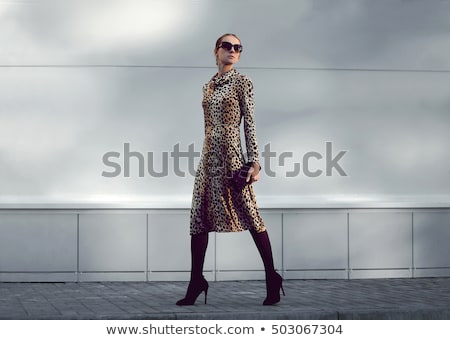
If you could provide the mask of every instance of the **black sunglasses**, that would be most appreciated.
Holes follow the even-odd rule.
[[[232,49],[233,48],[235,52],[242,52],[243,48],[243,46],[239,44],[234,44],[234,45],[229,42],[223,42],[217,47],[219,48],[221,47],[228,51],[231,51]]]

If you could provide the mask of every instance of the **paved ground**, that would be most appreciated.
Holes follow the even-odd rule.
[[[443,319],[450,320],[450,278],[428,278],[424,279],[381,279],[359,280],[285,280],[284,285],[286,295],[277,306],[262,306],[262,302],[265,297],[265,281],[234,281],[210,282],[207,305],[203,304],[203,293],[194,306],[176,306],[174,302],[183,297],[187,286],[187,282],[104,282],[82,283],[0,283],[0,319],[111,319],[115,320],[138,319],[212,319],[219,320],[242,319],[378,319]]]

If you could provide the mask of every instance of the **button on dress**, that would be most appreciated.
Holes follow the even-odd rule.
[[[261,232],[266,230],[258,208],[255,195],[251,184],[246,186],[241,190],[234,188],[231,183],[231,173],[240,168],[248,161],[259,162],[258,155],[258,149],[254,118],[254,94],[252,80],[233,69],[220,76],[217,74],[207,83],[203,87],[203,98],[202,103],[204,114],[204,122],[205,134],[201,157],[197,170],[194,185],[190,217],[190,236],[206,232],[233,232],[247,230],[254,230]],[[245,138],[246,156],[244,154],[240,136],[240,128],[242,120]]]

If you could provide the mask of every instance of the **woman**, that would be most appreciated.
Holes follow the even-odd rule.
[[[201,158],[196,175],[193,193],[190,221],[191,249],[191,277],[185,298],[178,301],[176,305],[193,305],[200,293],[205,292],[205,304],[207,299],[208,283],[203,276],[203,267],[208,241],[208,232],[231,232],[249,230],[253,238],[264,263],[266,280],[267,296],[263,303],[265,305],[272,305],[280,301],[280,289],[284,291],[282,287],[282,278],[274,269],[271,246],[265,225],[260,215],[251,183],[258,181],[260,169],[254,119],[253,86],[249,78],[237,72],[233,67],[238,61],[243,48],[237,35],[228,33],[221,36],[216,42],[214,50],[218,72],[203,88],[203,99],[202,104],[204,112],[205,136]],[[250,167],[246,175],[246,184],[243,189],[235,186],[231,175],[243,167],[245,163],[240,138],[240,123],[243,118],[247,156]]]

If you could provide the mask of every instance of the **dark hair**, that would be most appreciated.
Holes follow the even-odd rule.
[[[215,51],[217,51],[219,47],[222,42],[223,38],[225,38],[227,36],[232,36],[236,38],[241,42],[240,38],[235,34],[231,33],[226,33],[224,34],[217,39],[215,46]]]

